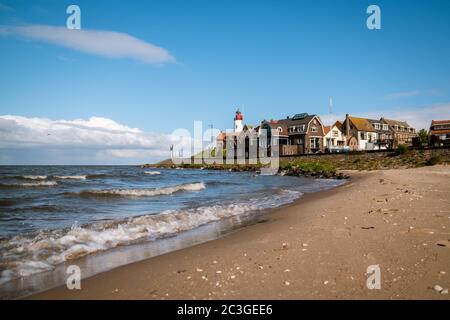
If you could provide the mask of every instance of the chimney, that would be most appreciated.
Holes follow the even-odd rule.
[[[345,123],[346,121],[345,131],[345,135],[348,136],[349,134],[350,129],[349,118],[349,114],[346,114],[346,118]]]

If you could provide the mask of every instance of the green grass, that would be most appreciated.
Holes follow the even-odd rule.
[[[316,162],[310,161],[302,161],[297,160],[293,161],[285,162],[280,163],[280,169],[283,170],[290,171],[295,174],[296,173],[314,175],[321,175],[329,177],[336,175],[337,169],[334,164],[323,161],[324,162],[314,161]]]

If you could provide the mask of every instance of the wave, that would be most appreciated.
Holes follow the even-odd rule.
[[[168,187],[156,188],[150,189],[146,188],[138,189],[117,189],[95,190],[87,190],[79,192],[78,194],[84,196],[107,197],[118,197],[122,196],[129,197],[147,197],[163,195],[169,195],[181,191],[199,191],[205,188],[205,184],[201,182],[197,183],[184,184]]]
[[[25,176],[20,176],[18,177],[26,180],[43,180],[47,179],[47,176],[45,175],[23,175]]]
[[[63,230],[43,231],[33,236],[17,236],[0,241],[0,253],[2,257],[2,272],[0,276],[0,284],[15,278],[45,271],[51,270],[58,264],[96,252],[134,243],[159,239],[175,235],[181,232],[193,229],[212,222],[228,218],[235,217],[266,209],[278,207],[292,202],[302,195],[300,191],[281,190],[268,197],[251,198],[245,201],[206,206],[195,208],[165,211],[159,214],[146,215],[132,218],[125,221],[105,221],[83,226],[74,225],[72,228]]]
[[[88,175],[68,175],[64,176],[54,176],[55,179],[61,179],[65,180],[63,179],[78,180],[86,180],[87,176]]]
[[[150,175],[159,175],[162,174],[158,171],[146,171],[143,173]]]
[[[13,188],[28,187],[51,187],[57,185],[57,182],[53,181],[41,181],[37,182],[18,183],[6,184],[0,184],[0,188],[5,189]]]

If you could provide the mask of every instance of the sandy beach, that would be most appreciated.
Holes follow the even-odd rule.
[[[437,285],[445,289],[450,287],[450,166],[429,167],[363,172],[346,172],[352,178],[344,185],[330,190],[304,196],[294,204],[269,213],[263,222],[239,230],[223,238],[125,266],[82,280],[82,290],[69,290],[64,286],[28,297],[32,299],[449,299],[449,295],[440,293],[432,288]],[[379,265],[381,272],[381,290],[369,290],[366,285],[367,277],[366,270],[369,265]]]

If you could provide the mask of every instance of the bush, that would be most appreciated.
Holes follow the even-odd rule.
[[[403,144],[400,144],[398,147],[397,152],[400,156],[401,155],[407,152],[408,150],[408,146]]]
[[[428,133],[425,129],[421,129],[418,133],[418,135],[421,141],[423,147],[423,145],[428,145]]]
[[[426,162],[425,164],[428,166],[432,166],[440,163],[441,161],[440,156],[431,156]]]

